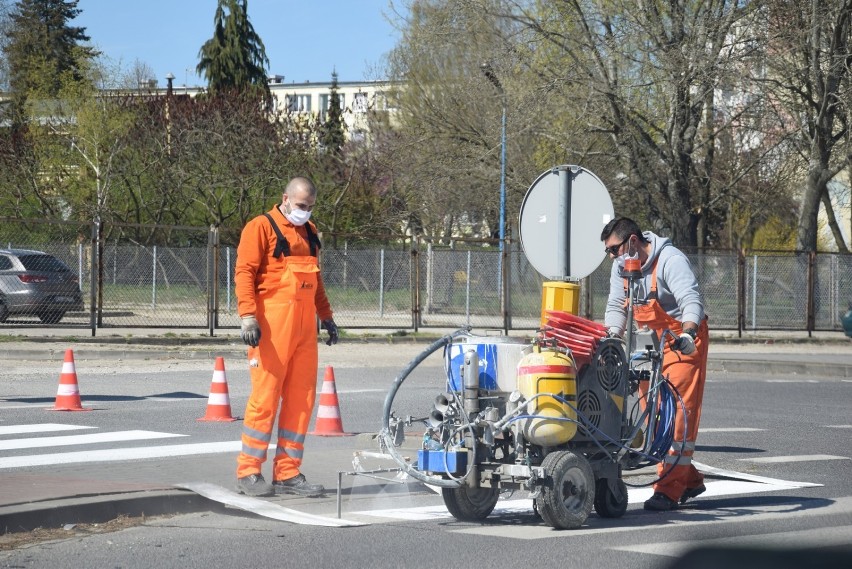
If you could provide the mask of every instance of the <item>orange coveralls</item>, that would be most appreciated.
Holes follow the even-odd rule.
[[[245,411],[242,435],[242,450],[237,459],[237,478],[260,473],[272,436],[272,431],[280,401],[276,450],[273,467],[273,481],[285,480],[300,474],[305,438],[315,400],[318,360],[316,316],[323,320],[333,317],[320,274],[317,259],[319,239],[312,248],[306,226],[293,226],[276,207],[269,211],[289,245],[289,254],[274,255],[278,238],[268,218],[264,215],[253,218],[243,229],[237,252],[235,279],[238,312],[240,316],[255,314],[261,331],[258,347],[247,347],[252,389]],[[310,223],[314,237],[317,228]]]
[[[703,483],[704,476],[691,464],[700,420],[706,373],[709,338],[709,331],[706,316],[699,326],[695,344],[696,349],[692,354],[686,355],[673,351],[670,346],[663,347],[662,374],[668,378],[682,398],[686,413],[686,436],[684,440],[684,416],[679,401],[676,402],[675,429],[672,446],[664,460],[658,465],[657,476],[662,479],[654,485],[654,491],[663,493],[675,502],[679,501],[685,490],[697,487]],[[670,316],[660,305],[656,299],[657,287],[657,265],[656,260],[652,269],[652,285],[647,303],[634,305],[634,318],[637,324],[646,326],[661,336],[663,329],[669,329],[677,337],[682,331],[681,323]]]

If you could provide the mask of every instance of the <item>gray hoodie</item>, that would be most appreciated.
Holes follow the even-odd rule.
[[[646,262],[641,268],[643,278],[639,282],[639,300],[646,300],[651,289],[652,279],[652,268],[657,258],[657,299],[663,309],[674,319],[680,322],[691,321],[700,324],[704,317],[704,304],[694,272],[686,255],[673,246],[670,239],[658,236],[647,230],[642,236],[652,244],[652,250]],[[616,328],[622,335],[625,331],[627,315],[625,305],[625,281],[621,274],[623,266],[623,258],[618,258],[612,265],[610,280],[610,292],[605,314],[605,325],[609,328]]]

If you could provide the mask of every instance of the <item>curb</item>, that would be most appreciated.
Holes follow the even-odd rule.
[[[852,377],[852,365],[811,362],[800,362],[760,360],[715,359],[709,357],[707,371],[734,373],[762,374],[767,376],[776,375],[794,375],[848,378]]]
[[[93,523],[105,523],[122,516],[135,517],[170,515],[216,510],[216,504],[195,493],[183,490],[163,490],[92,496],[81,496],[35,503],[25,503],[0,508],[0,534],[26,532],[39,528],[58,528],[70,524]]]

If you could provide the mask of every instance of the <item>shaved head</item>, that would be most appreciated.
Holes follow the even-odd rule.
[[[291,197],[295,197],[297,192],[306,192],[311,197],[315,197],[317,193],[316,188],[310,179],[299,176],[301,177],[296,177],[290,180],[285,189],[284,193]]]

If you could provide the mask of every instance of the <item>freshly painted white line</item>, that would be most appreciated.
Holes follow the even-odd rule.
[[[192,455],[237,452],[243,447],[241,441],[229,441],[223,442],[126,448],[100,450],[0,458],[0,469],[66,464],[125,461],[150,458],[179,457]]]
[[[724,427],[720,428],[699,428],[699,433],[710,433],[743,432],[758,432],[766,430],[764,429],[757,428],[739,427]]]
[[[0,450],[9,450],[31,448],[44,448],[58,446],[65,446],[111,442],[180,437],[187,435],[147,431],[139,430],[132,430],[128,431],[106,432],[93,434],[27,438],[0,441]]]
[[[804,383],[815,384],[820,382],[818,380],[798,379],[768,379],[764,382],[771,383],[791,383],[789,384],[798,383]]]
[[[368,393],[383,392],[387,392],[387,389],[346,389],[342,390],[337,390],[336,392],[338,395],[343,394],[351,394]]]
[[[213,484],[201,482],[188,483],[176,484],[176,487],[187,489],[197,493],[211,500],[257,514],[266,517],[298,524],[331,527],[363,526],[368,524],[304,513],[275,504],[268,501],[242,495]]]
[[[830,428],[847,429],[852,429],[852,425],[825,425],[826,428]]]
[[[618,550],[673,557],[678,557],[699,546],[704,547],[751,547],[770,548],[776,550],[835,547],[848,546],[852,532],[852,526],[827,527],[787,532],[750,535],[741,535],[722,538],[692,541],[663,542],[614,547]]]
[[[753,481],[737,480],[705,481],[707,491],[700,498],[780,491],[820,485],[816,484],[774,480],[770,483]],[[400,509],[389,509],[355,512],[355,514],[392,519],[401,519],[413,521],[422,521],[448,518],[452,517],[443,505]],[[491,516],[512,515],[532,512],[532,499],[499,500]],[[642,503],[653,494],[652,488],[628,488],[628,504],[634,504]],[[510,533],[517,528],[513,525]],[[541,537],[536,534],[536,538]]]
[[[791,481],[759,476],[735,471],[717,468],[701,463],[697,461],[693,461],[693,465],[704,474],[711,475],[722,476],[728,478],[762,483],[772,485],[782,485],[780,486],[793,485],[797,488],[812,487],[819,487],[823,484],[818,484],[805,482]]]
[[[96,427],[65,424],[43,423],[44,424],[22,425],[12,425],[0,427],[0,435],[21,434],[29,433],[48,432],[63,431],[85,429],[91,429]]]
[[[637,516],[648,516],[648,520],[658,520],[660,516],[665,516],[663,523],[680,528],[716,524],[750,524],[761,521],[783,520],[788,523],[793,516],[819,517],[839,515],[848,519],[852,512],[852,497],[837,498],[829,505],[808,509],[797,503],[784,503],[761,506],[749,505],[745,511],[740,507],[709,509],[691,509],[687,507],[668,513],[637,512]],[[582,528],[569,531],[555,530],[542,524],[537,526],[500,525],[496,524],[462,529],[452,532],[510,539],[584,538],[592,534],[622,533],[626,536],[619,541],[626,541],[627,532],[647,532],[652,522],[629,526],[619,525],[617,520],[602,520],[592,516]],[[613,549],[646,553],[664,554],[669,542],[650,544],[643,543],[635,546],[620,546]],[[826,545],[849,543],[848,533],[827,531]],[[702,540],[686,542],[693,547],[707,543]],[[787,542],[796,545],[797,541],[786,535]],[[743,534],[749,531],[750,525],[738,533]],[[845,541],[839,537],[845,535]]]
[[[742,458],[737,460],[742,461],[760,463],[779,463],[802,462],[836,460],[850,460],[850,457],[837,456],[831,455],[798,455],[794,456],[759,457],[753,458]]]

